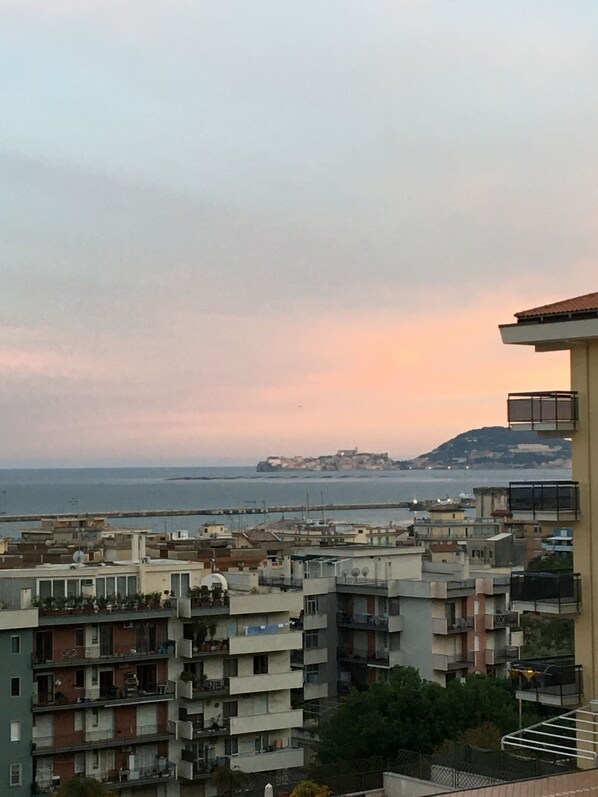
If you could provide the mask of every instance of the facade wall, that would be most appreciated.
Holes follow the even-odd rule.
[[[0,793],[13,795],[17,797],[29,797],[33,780],[33,769],[31,755],[32,716],[31,711],[32,690],[31,667],[33,632],[32,628],[21,628],[13,630],[9,629],[0,630],[0,661],[2,662],[3,676],[0,680],[0,704],[2,708],[2,720],[0,724]],[[13,764],[21,764],[21,786],[10,786],[10,771]],[[19,696],[12,696],[13,679],[19,679]],[[19,652],[14,652],[17,645]]]

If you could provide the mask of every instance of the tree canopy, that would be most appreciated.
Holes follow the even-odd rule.
[[[56,797],[108,797],[113,794],[106,786],[96,779],[85,777],[81,775],[77,775],[64,783],[59,789]]]
[[[429,753],[446,740],[459,738],[467,729],[476,729],[490,722],[502,735],[518,728],[518,706],[513,697],[509,681],[482,675],[469,675],[462,684],[457,678],[444,687],[430,681],[423,680],[416,669],[408,667],[396,667],[390,673],[388,681],[376,683],[363,691],[353,689],[328,723],[321,728],[317,754],[322,763],[381,755],[392,758],[400,748]]]

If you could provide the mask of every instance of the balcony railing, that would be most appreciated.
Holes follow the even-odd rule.
[[[579,573],[561,572],[533,572],[512,573],[510,590],[512,607],[520,611],[531,611],[548,614],[570,614],[579,612],[581,601],[581,581]]]
[[[81,708],[88,706],[131,704],[147,702],[154,702],[173,699],[175,692],[175,684],[172,680],[158,685],[152,690],[145,690],[139,686],[137,694],[133,695],[128,694],[123,687],[106,687],[97,692],[91,694],[83,690],[76,690],[84,694],[65,693],[56,691],[52,697],[46,696],[34,696],[32,700],[32,709],[46,711],[72,708],[74,706]]]
[[[511,393],[508,397],[508,422],[510,428],[515,430],[556,431],[569,432],[578,429],[578,401],[576,392],[553,392]]]
[[[441,671],[447,671],[457,669],[464,669],[470,667],[474,662],[474,654],[470,652],[459,654],[453,654],[449,655],[445,654],[433,654],[433,669]]]
[[[138,785],[145,783],[151,783],[163,780],[176,778],[177,773],[176,764],[165,759],[158,759],[154,766],[139,768],[113,770],[103,777],[98,778],[104,783],[113,788],[129,788],[131,784]]]
[[[388,616],[384,615],[368,614],[354,614],[343,612],[337,612],[337,624],[366,628],[373,630],[379,629],[383,630],[388,628]]]
[[[107,747],[143,743],[158,737],[168,737],[171,733],[166,725],[154,724],[135,728],[119,730],[110,730],[82,731],[65,734],[57,734],[35,738],[32,743],[34,752],[45,755],[49,752],[61,749],[69,750],[78,748],[85,749],[91,745],[95,748],[100,747]]]
[[[361,664],[387,666],[389,665],[389,652],[381,650],[373,652],[366,650],[355,649],[346,647],[338,647],[338,657],[350,661]]]
[[[291,589],[294,590],[301,590],[303,587],[303,583],[302,579],[282,576],[273,576],[259,575],[258,580],[258,584],[261,586],[271,586],[280,588],[283,591]]]
[[[495,630],[507,628],[518,624],[518,616],[517,612],[508,612],[497,612],[493,614],[487,614],[485,618],[485,630]]]
[[[33,664],[45,666],[50,665],[63,667],[68,666],[80,666],[91,663],[106,663],[113,659],[117,661],[127,660],[134,661],[138,659],[149,658],[155,659],[164,658],[174,653],[176,648],[174,641],[170,640],[164,640],[151,649],[147,646],[135,647],[130,645],[124,646],[114,646],[109,652],[100,652],[99,646],[91,647],[79,646],[52,651],[49,657],[33,653],[32,658]]]
[[[576,706],[582,702],[583,687],[582,678],[582,666],[556,657],[555,659],[541,659],[519,660],[512,661],[509,668],[509,674],[514,683],[517,699],[533,701],[547,705],[562,706]]]
[[[579,518],[579,486],[577,481],[542,481],[540,482],[510,482],[509,487],[509,508],[514,517],[523,519],[546,520],[575,520]]]
[[[202,758],[198,758],[196,753],[190,750],[184,749],[181,753],[182,762],[186,762],[191,766],[187,769],[184,765],[181,765],[181,777],[186,779],[199,780],[208,778],[215,769],[220,768],[225,768],[229,761],[224,757],[217,757],[206,759]]]
[[[459,617],[451,620],[444,618],[432,618],[432,630],[434,634],[444,635],[451,634],[455,634],[467,632],[474,628],[474,617]]]

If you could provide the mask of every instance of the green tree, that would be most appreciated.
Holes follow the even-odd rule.
[[[466,730],[480,728],[488,722],[496,727],[501,735],[517,729],[519,724],[518,706],[514,698],[509,680],[480,675],[468,676],[463,683],[455,678],[446,688],[421,678],[416,669],[398,666],[391,671],[388,681],[374,684],[362,692],[353,689],[331,719],[321,729],[317,752],[318,758],[322,763],[380,755],[392,758],[400,748],[427,753],[431,752],[447,739],[458,739]],[[526,716],[526,722],[533,722],[536,716]]]
[[[242,789],[248,784],[248,777],[242,770],[237,767],[227,768],[229,767],[217,767],[212,774],[212,778],[218,794],[231,796],[237,791]]]
[[[524,613],[521,617],[521,625],[524,635],[524,644],[522,655],[531,658],[544,656],[565,655],[574,654],[574,620],[564,617],[542,617],[529,613]]]
[[[304,780],[297,784],[291,793],[290,797],[327,797],[330,795],[331,791],[329,787],[325,785],[319,784],[312,780]]]
[[[110,797],[113,793],[105,786],[100,781],[80,775],[77,775],[64,783],[59,789],[57,793],[57,797]]]
[[[526,569],[528,571],[558,572],[563,571],[573,572],[573,558],[572,553],[564,553],[562,554],[550,554],[542,556],[538,556],[528,562]]]

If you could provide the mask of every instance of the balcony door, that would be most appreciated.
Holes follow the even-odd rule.
[[[45,630],[35,632],[35,657],[37,663],[44,663],[53,660],[53,632],[50,630]]]
[[[100,642],[100,656],[110,656],[114,654],[113,629],[111,625],[100,625],[100,632],[99,636]]]

